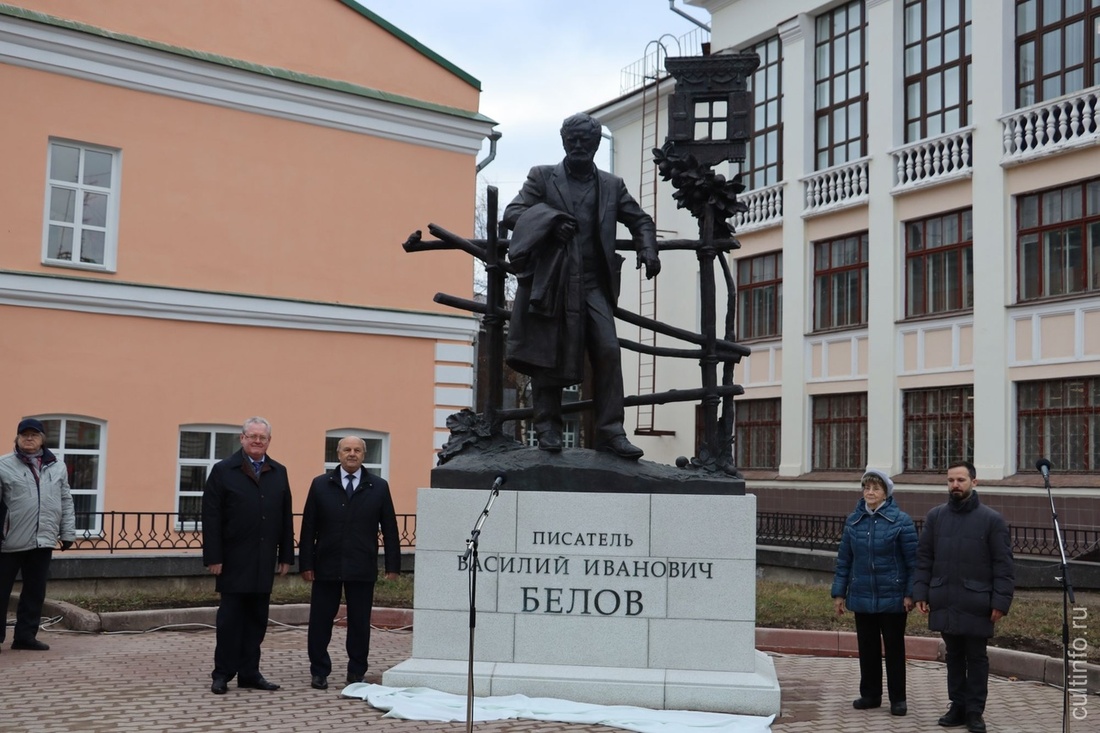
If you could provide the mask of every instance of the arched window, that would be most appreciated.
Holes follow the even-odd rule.
[[[72,416],[38,416],[45,429],[45,446],[66,464],[70,488],[74,503],[76,530],[97,533],[101,528],[105,463],[106,423],[92,418]]]
[[[206,479],[212,467],[219,461],[228,457],[240,448],[239,438],[241,431],[240,426],[214,425],[185,425],[180,427],[179,440],[177,482],[177,498],[178,524],[181,528],[190,529],[198,528],[201,521],[202,503],[202,494]]]
[[[352,436],[362,438],[366,443],[366,453],[363,466],[366,471],[383,478],[388,479],[388,464],[389,434],[364,429],[346,428],[327,431],[325,441],[324,466],[326,471],[334,468],[339,465],[337,454],[337,445],[342,438]]]

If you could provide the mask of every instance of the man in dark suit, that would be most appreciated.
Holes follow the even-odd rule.
[[[245,422],[240,438],[241,450],[215,465],[207,479],[203,496],[203,563],[216,578],[216,588],[221,598],[216,619],[216,644],[211,689],[214,694],[226,694],[229,681],[236,675],[240,689],[278,690],[280,685],[267,681],[259,671],[260,648],[267,629],[270,598],[276,564],[279,575],[285,575],[294,560],[292,498],[286,469],[267,455],[271,437],[271,425],[263,418],[255,417]]]
[[[300,547],[299,567],[303,579],[312,583],[307,642],[312,688],[326,689],[332,663],[328,650],[334,620],[339,609],[342,590],[346,599],[347,617],[347,683],[362,682],[368,666],[371,609],[378,568],[378,532],[381,527],[384,542],[386,578],[392,580],[399,576],[401,562],[398,525],[388,483],[362,469],[366,448],[365,442],[357,437],[345,437],[338,442],[337,453],[340,466],[313,479],[304,509]]]
[[[625,225],[633,236],[639,267],[644,266],[647,279],[658,275],[660,268],[654,223],[628,192],[622,178],[597,169],[593,159],[602,139],[601,123],[585,113],[566,118],[560,131],[566,156],[560,164],[533,167],[518,196],[507,206],[501,222],[514,231],[509,247],[509,258],[517,270],[518,285],[508,337],[507,362],[513,369],[532,377],[533,419],[541,450],[556,452],[562,450],[562,389],[583,380],[585,353],[591,363],[594,389],[596,448],[630,459],[642,457],[642,451],[627,440],[624,428],[623,385],[620,354],[613,314],[619,291],[619,273],[623,258],[615,252],[617,222]]]

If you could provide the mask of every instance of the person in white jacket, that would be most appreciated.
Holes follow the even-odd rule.
[[[70,548],[75,538],[75,515],[66,465],[45,447],[45,428],[39,420],[28,418],[19,423],[13,452],[0,457],[0,593],[5,615],[16,575],[22,571],[22,583],[11,649],[43,651],[50,649],[47,644],[37,639],[52,552],[60,540],[62,550]],[[0,645],[6,638],[6,622],[0,629]]]

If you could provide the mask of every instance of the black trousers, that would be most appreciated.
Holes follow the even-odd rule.
[[[855,613],[855,620],[861,677],[860,684],[860,697],[881,698],[883,689],[882,680],[882,652],[884,649],[888,692],[890,703],[906,701],[905,632],[907,613],[889,613],[873,614]]]
[[[216,619],[216,643],[212,678],[229,680],[238,675],[238,682],[251,682],[259,678],[260,648],[266,633],[269,615],[270,593],[232,593],[222,592]]]
[[[358,677],[367,672],[370,637],[370,621],[375,583],[371,581],[330,581],[314,580],[312,585],[307,644],[311,675],[328,676],[332,670],[332,662],[328,651],[334,621],[339,609],[342,590],[346,597],[347,615],[347,628],[346,649],[348,656],[347,675]]]
[[[594,420],[597,446],[625,433],[623,425],[625,414],[623,405],[624,391],[621,363],[621,353],[616,332],[612,304],[599,286],[585,286],[584,323],[585,350],[591,366],[593,384]],[[558,386],[547,386],[537,377],[532,377],[533,422],[538,435],[550,430],[561,432],[563,427],[562,410],[562,388]]]
[[[6,639],[6,618],[8,604],[17,574],[22,573],[22,587],[17,608],[16,623],[13,636],[15,641],[25,642],[34,640],[38,633],[52,554],[52,547],[14,552],[0,552],[0,601],[2,601],[5,622],[0,630],[0,644]]]
[[[986,637],[941,633],[945,643],[948,693],[952,704],[962,706],[967,713],[984,713],[988,691],[988,681],[989,663],[987,653],[987,641]]]

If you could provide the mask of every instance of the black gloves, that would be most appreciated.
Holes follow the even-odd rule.
[[[73,546],[73,541],[63,540],[61,542],[61,546],[62,552],[69,549]]]

